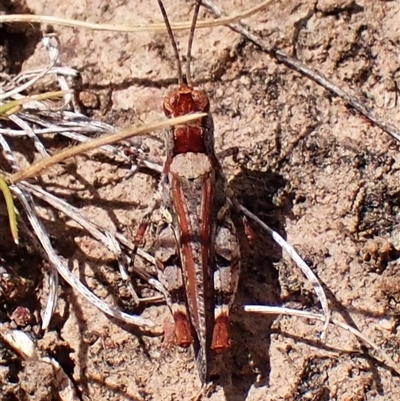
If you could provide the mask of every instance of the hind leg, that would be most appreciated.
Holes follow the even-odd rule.
[[[180,263],[179,252],[175,235],[171,225],[164,223],[159,230],[156,246],[155,256],[159,280],[168,291],[167,298],[167,303],[172,313],[175,324],[175,344],[185,348],[191,345],[192,341],[191,328],[188,317],[186,306],[184,288]]]
[[[231,219],[225,210],[223,215],[217,226],[215,245],[215,263],[216,265],[214,275],[215,303],[215,321],[211,348],[218,353],[223,352],[228,349],[230,345],[229,330],[229,317],[230,309],[233,303],[237,288],[240,269],[240,249],[235,227]]]

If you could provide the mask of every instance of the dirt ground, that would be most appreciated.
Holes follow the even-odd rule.
[[[195,82],[209,95],[214,119],[217,152],[237,146],[239,153],[221,160],[231,186],[243,204],[288,239],[322,281],[335,317],[355,326],[399,362],[400,267],[398,261],[400,246],[400,163],[399,144],[327,90],[281,63],[226,27],[198,29],[194,40],[192,69]],[[322,400],[400,400],[400,378],[352,335],[332,326],[324,343],[319,340],[322,324],[294,317],[267,317],[243,312],[241,305],[285,305],[318,311],[318,299],[295,265],[266,234],[253,225],[258,237],[252,246],[242,241],[242,273],[232,319],[232,348],[221,362],[220,376],[208,397],[213,401]],[[23,251],[33,270],[23,278],[29,282],[33,299],[20,298],[18,303],[27,306],[38,320],[32,327],[40,348],[56,358],[76,384],[81,400],[191,400],[199,394],[200,384],[191,351],[163,347],[161,337],[147,337],[109,319],[61,283],[59,305],[48,333],[38,330],[47,282],[40,272],[47,265],[29,248]],[[268,43],[316,69],[394,125],[400,124],[398,96],[400,81],[400,5],[399,1],[347,0],[281,0],[243,22]],[[170,43],[165,33],[108,33],[56,26],[62,45],[62,62],[81,71],[83,91],[98,96],[87,113],[121,128],[162,119],[162,98],[176,81],[176,69]],[[112,158],[82,156],[56,167],[42,176],[41,185],[79,207],[84,215],[102,226],[131,235],[155,191],[158,177],[144,170],[131,179],[124,180],[129,168],[113,162]],[[76,225],[42,207],[56,248],[79,278],[99,296],[129,312],[140,313],[162,325],[171,318],[164,304],[135,309],[119,276],[113,256]],[[156,1],[98,0],[89,1],[26,0],[25,12],[71,18],[99,23],[136,24],[162,21]],[[4,400],[57,400],[48,371],[39,364],[26,366],[1,347],[0,368]],[[47,57],[40,43],[32,45],[19,59],[24,70],[47,64]],[[190,20],[192,0],[164,1],[171,21]],[[249,3],[241,0],[215,1],[227,16],[249,8]],[[146,139],[151,155],[163,158],[163,143]],[[188,31],[176,33],[180,50],[185,55]],[[145,246],[150,251],[158,216],[156,212]],[[14,305],[5,305],[0,315],[7,320]],[[7,262],[15,267],[22,263],[20,258],[8,256]],[[212,18],[212,14],[203,10],[199,18]]]

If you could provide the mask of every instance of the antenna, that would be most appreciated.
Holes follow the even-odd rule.
[[[191,74],[190,69],[191,56],[191,52],[194,36],[195,29],[200,7],[201,5],[201,0],[196,0],[196,3],[193,17],[190,32],[188,43],[187,55],[186,66],[186,73],[187,77],[186,78],[189,86],[192,86]]]
[[[163,4],[161,0],[158,0],[158,2],[164,21],[165,22],[168,34],[171,40],[172,45],[177,62],[178,74],[178,81],[179,85],[183,85],[183,78],[182,67],[177,46],[173,33],[167,14]]]

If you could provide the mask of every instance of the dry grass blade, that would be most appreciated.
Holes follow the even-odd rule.
[[[51,24],[70,27],[78,27],[87,29],[103,31],[128,32],[166,31],[166,28],[164,23],[133,25],[129,26],[123,25],[102,24],[92,23],[71,19],[67,19],[50,16],[40,15],[16,14],[14,15],[0,15],[0,23],[12,23],[25,22]],[[231,17],[221,18],[214,20],[198,21],[195,28],[207,28],[230,24],[249,17],[265,8],[275,0],[265,0],[258,5],[251,8]],[[172,30],[181,30],[190,29],[191,22],[184,22],[180,23],[171,23]]]
[[[10,165],[13,172],[19,171],[20,169],[19,165],[16,160],[12,151],[8,143],[2,134],[0,134],[0,145],[2,148],[6,159]],[[4,173],[4,177],[5,179],[5,175]]]
[[[22,105],[35,101],[39,101],[53,99],[58,98],[63,96],[67,93],[63,91],[54,91],[52,92],[47,92],[42,94],[27,96],[17,100],[8,101],[8,102],[4,104],[0,104],[0,117],[8,116],[15,113],[20,109]],[[2,96],[4,95],[0,95],[0,101],[3,101]]]
[[[237,206],[243,213],[254,221],[270,234],[275,241],[285,250],[311,283],[320,301],[324,313],[325,319],[324,317],[325,322],[321,336],[323,340],[326,336],[328,327],[331,316],[331,312],[328,303],[326,295],[317,277],[310,268],[297,253],[294,248],[281,237],[278,233],[273,230],[265,223],[241,204],[236,202]]]
[[[57,302],[58,273],[85,298],[106,314],[129,324],[133,324],[155,333],[161,333],[152,322],[128,315],[112,308],[91,293],[67,268],[51,246],[47,232],[36,214],[35,207],[28,193],[34,193],[82,225],[97,239],[104,243],[116,256],[122,277],[128,286],[136,302],[145,301],[137,297],[124,265],[125,257],[119,248],[119,241],[129,248],[132,244],[122,236],[107,232],[79,215],[79,211],[72,210],[58,198],[37,187],[30,187],[28,183],[20,180],[37,176],[44,169],[67,158],[89,150],[101,148],[126,159],[131,159],[109,144],[159,128],[168,127],[174,123],[183,123],[201,117],[200,114],[178,119],[174,121],[168,120],[135,130],[127,130],[117,133],[113,127],[98,121],[94,121],[74,111],[62,109],[62,113],[49,107],[44,101],[56,97],[71,93],[66,77],[76,75],[76,71],[61,66],[59,62],[59,43],[57,38],[45,36],[43,42],[50,58],[50,65],[44,69],[25,72],[15,77],[8,77],[2,82],[3,94],[2,100],[8,99],[6,105],[2,104],[1,112],[4,118],[11,119],[21,130],[1,128],[0,143],[15,175],[4,173],[4,177],[15,179],[12,192],[19,197],[35,234],[30,233],[31,228],[26,226],[29,235],[38,239],[51,266],[49,274],[49,293],[42,321],[42,328],[47,330]],[[22,172],[14,156],[14,153],[3,134],[13,137],[28,136],[33,142],[43,159]],[[38,135],[52,133],[56,134],[60,133],[85,143],[61,152],[52,157],[48,157],[47,152]],[[41,78],[54,73],[59,85],[64,90],[25,97],[20,93]],[[110,135],[101,137],[94,140],[78,133],[105,133]],[[149,280],[149,273],[138,272],[144,280]],[[68,106],[71,96],[65,96],[64,106]],[[150,260],[150,256],[139,250],[140,255]]]
[[[60,275],[77,291],[88,301],[95,306],[105,314],[123,322],[134,325],[146,332],[151,332],[159,335],[161,332],[151,320],[142,318],[138,316],[130,315],[113,308],[97,297],[84,286],[68,269],[60,259],[52,246],[48,235],[37,215],[34,209],[30,195],[26,193],[16,186],[12,186],[11,189],[21,202],[24,208],[30,223],[46,254],[50,263],[55,266]]]
[[[296,316],[325,322],[325,316],[305,311],[281,307],[265,306],[247,305],[243,307],[246,312],[262,313],[267,314]],[[351,333],[361,340],[380,355],[384,363],[400,375],[400,368],[387,353],[366,336],[358,330],[342,322],[330,317],[330,322],[335,325]]]
[[[16,216],[15,208],[12,195],[8,186],[4,179],[0,175],[0,188],[2,192],[6,202],[7,211],[9,220],[10,230],[14,241],[17,246],[19,242],[18,237],[17,219]]]
[[[51,265],[51,270],[49,276],[49,293],[47,299],[46,306],[43,314],[42,321],[42,329],[47,330],[50,324],[53,315],[56,308],[58,299],[58,295],[57,291],[59,282],[59,278],[57,270],[55,266]]]
[[[46,169],[53,165],[84,152],[90,151],[99,147],[121,141],[130,137],[142,135],[151,131],[154,131],[159,129],[182,124],[204,117],[207,114],[201,113],[194,113],[194,114],[172,119],[165,120],[151,124],[135,129],[127,129],[114,134],[103,136],[86,143],[83,143],[74,147],[66,149],[58,153],[47,159],[40,160],[22,171],[13,174],[9,177],[11,182],[15,184],[23,180],[34,177],[42,173]]]
[[[39,359],[39,354],[34,343],[26,334],[21,331],[17,330],[11,330],[3,324],[0,324],[0,336],[3,342],[5,342],[11,348],[16,352],[25,360],[35,360]]]
[[[117,260],[118,260],[120,272],[123,280],[127,283],[136,303],[147,301],[139,298],[134,290],[127,272],[124,265],[123,256],[118,241],[130,250],[134,250],[135,248],[134,244],[129,241],[120,233],[111,233],[108,231],[83,217],[78,209],[66,202],[40,188],[39,186],[31,184],[27,182],[19,183],[21,188],[25,189],[33,195],[41,199],[79,224],[88,231],[89,234],[104,245],[115,254]],[[154,258],[149,255],[139,248],[136,253],[153,265],[155,265]],[[150,283],[150,277],[148,273],[136,270],[135,272]],[[159,289],[158,285],[152,285],[154,288]]]
[[[136,305],[140,304],[140,299],[133,287],[130,277],[125,266],[128,261],[122,252],[119,244],[116,238],[110,233],[106,232],[106,236],[107,236],[109,241],[111,250],[117,258],[119,270],[121,275],[122,280],[125,282],[129,290]]]
[[[26,133],[26,136],[32,140],[36,149],[43,158],[46,158],[50,156],[47,152],[45,147],[36,135],[30,124],[25,121],[17,115],[15,114],[14,114],[9,116],[10,121],[14,122],[17,125]]]
[[[3,92],[0,100],[4,100],[10,98],[27,90],[31,87],[48,73],[54,66],[57,60],[51,59],[51,61],[47,68],[43,69],[37,74],[33,76],[30,80],[24,83],[13,88],[7,92]]]
[[[47,357],[43,357],[45,358],[41,358],[41,361],[51,364],[54,370],[55,376],[55,380],[57,387],[58,392],[57,394],[60,401],[79,401],[82,399],[78,395],[73,381],[69,377],[64,371],[61,365],[53,358]]]
[[[25,361],[39,361],[48,363],[53,366],[58,393],[58,398],[62,401],[78,401],[79,399],[76,392],[75,386],[73,382],[64,371],[59,363],[54,358],[46,357],[41,357],[34,342],[32,340],[27,334],[19,330],[12,330],[0,323],[0,337],[11,349],[19,354]]]

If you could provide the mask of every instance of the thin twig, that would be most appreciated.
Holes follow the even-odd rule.
[[[122,255],[116,240],[132,251],[135,249],[134,244],[126,239],[121,233],[112,233],[83,217],[80,210],[61,199],[47,192],[38,186],[25,181],[18,184],[19,187],[26,190],[36,197],[43,200],[56,209],[61,212],[80,225],[94,238],[105,246],[115,254],[118,261]],[[154,258],[139,248],[136,254],[154,265],[155,263]],[[123,280],[130,282],[130,278],[124,266],[119,266]],[[149,275],[136,269],[134,270],[143,278],[149,282]],[[135,301],[140,302],[144,301],[136,296]],[[135,294],[133,288],[131,288],[132,293]]]
[[[318,279],[311,269],[302,259],[291,245],[284,240],[281,236],[255,215],[237,201],[235,201],[236,206],[247,216],[258,224],[271,235],[274,240],[285,250],[301,270],[303,273],[311,283],[320,301],[325,317],[325,323],[321,335],[321,339],[326,338],[327,329],[331,317],[331,313],[325,293]]]
[[[11,182],[16,183],[23,180],[40,175],[43,171],[53,165],[84,152],[92,150],[102,146],[111,144],[129,138],[129,137],[142,135],[148,132],[163,128],[186,123],[200,118],[207,115],[204,113],[193,113],[193,114],[171,119],[164,120],[135,129],[126,129],[117,133],[100,137],[93,140],[87,143],[83,143],[74,147],[63,150],[47,159],[43,159],[33,164],[27,168],[11,175],[9,178]]]
[[[304,311],[282,307],[247,305],[243,308],[247,312],[251,312],[267,314],[297,316],[324,322],[327,319],[324,315],[312,313],[313,312]],[[386,364],[400,375],[400,368],[386,352],[358,330],[342,322],[330,317],[330,322],[339,327],[351,333],[361,340],[380,355]]]
[[[400,142],[400,132],[393,124],[389,123],[383,118],[379,116],[354,95],[345,91],[326,78],[323,74],[308,67],[298,60],[287,55],[279,49],[272,48],[264,41],[259,37],[251,32],[248,27],[241,23],[228,23],[227,25],[236,32],[242,35],[258,47],[289,67],[299,72],[303,75],[311,79],[343,100],[347,104],[357,110],[385,132],[395,139]],[[207,7],[220,19],[222,14],[218,7],[210,0],[202,0],[202,3]]]
[[[11,23],[26,22],[48,24],[65,26],[70,27],[79,27],[93,30],[121,32],[136,32],[159,31],[166,31],[165,23],[132,25],[130,26],[119,24],[120,25],[89,23],[88,22],[42,15],[15,14],[13,15],[0,15],[0,23]],[[196,28],[206,28],[224,25],[249,17],[267,7],[273,0],[265,0],[262,3],[234,16],[224,18],[202,21],[197,22]],[[180,23],[172,23],[171,26],[173,30],[183,30],[190,29],[191,22],[182,22]]]
[[[49,262],[55,266],[62,277],[89,302],[95,306],[104,313],[126,323],[135,325],[145,331],[152,332],[158,334],[162,333],[151,320],[142,318],[134,315],[129,315],[110,306],[96,296],[83,285],[68,269],[61,261],[52,246],[48,235],[43,225],[39,219],[32,204],[31,196],[16,186],[9,187],[19,199],[24,207],[26,214],[33,229],[47,255]]]

